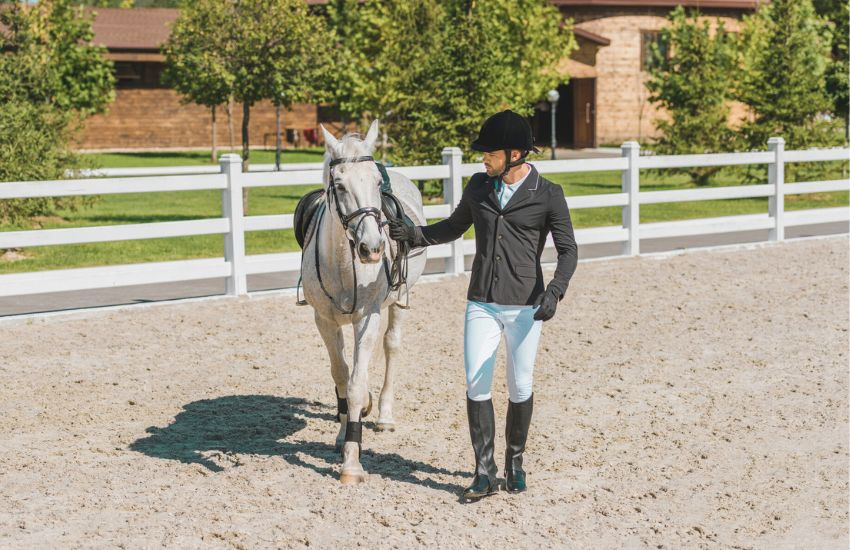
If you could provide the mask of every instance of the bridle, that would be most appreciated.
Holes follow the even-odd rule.
[[[337,303],[325,287],[321,275],[318,240],[321,223],[321,218],[324,214],[325,209],[321,210],[320,218],[316,224],[316,232],[314,248],[317,277],[323,292],[337,310],[344,314],[352,314],[357,308],[357,274],[355,262],[356,257],[354,241],[349,233],[349,227],[352,221],[360,215],[360,219],[355,226],[353,234],[356,235],[362,223],[369,217],[374,217],[380,229],[384,224],[381,220],[382,212],[380,208],[370,207],[363,207],[349,214],[343,214],[336,192],[333,175],[333,167],[343,163],[374,162],[373,156],[360,156],[358,157],[345,157],[332,160],[329,164],[329,178],[326,195],[334,203],[337,214],[341,222],[348,241],[352,258],[353,287],[354,299],[350,309],[346,311]],[[391,272],[385,255],[383,261],[384,271],[388,280],[387,297],[393,288]]]
[[[352,220],[359,216],[362,216],[360,220],[356,225],[353,233],[356,234],[364,220],[368,217],[374,217],[377,223],[379,228],[382,227],[382,213],[380,208],[370,207],[363,207],[347,215],[343,213],[336,192],[333,175],[333,167],[345,163],[374,162],[373,156],[360,156],[358,157],[345,157],[332,160],[329,164],[329,179],[328,183],[327,196],[330,197],[335,205],[336,211],[344,229],[348,232]]]

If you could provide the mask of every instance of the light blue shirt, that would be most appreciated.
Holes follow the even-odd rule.
[[[521,186],[531,172],[530,168],[525,176],[520,180],[512,184],[507,184],[503,181],[500,180],[498,189],[497,190],[497,194],[501,208],[504,208],[510,199]]]

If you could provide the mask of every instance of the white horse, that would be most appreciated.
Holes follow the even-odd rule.
[[[379,337],[382,311],[388,311],[388,325],[383,341],[386,363],[385,377],[379,400],[378,430],[393,429],[393,390],[394,366],[401,343],[401,326],[406,312],[397,301],[416,281],[423,272],[426,259],[421,249],[409,255],[405,283],[398,291],[391,289],[390,263],[397,253],[396,245],[383,230],[381,208],[382,175],[371,156],[378,136],[378,120],[372,123],[365,139],[349,134],[338,140],[322,126],[326,150],[324,167],[325,203],[314,217],[311,234],[303,249],[302,274],[304,297],[314,309],[316,324],[329,353],[332,375],[337,389],[340,429],[336,443],[344,455],[340,478],[341,483],[358,483],[366,480],[366,474],[360,463],[362,417],[371,410],[371,395],[368,390],[368,363]],[[398,199],[408,217],[418,226],[425,223],[421,196],[417,187],[403,175],[390,171],[389,176],[393,193]],[[342,325],[353,324],[354,334],[353,368],[349,368],[345,355]]]

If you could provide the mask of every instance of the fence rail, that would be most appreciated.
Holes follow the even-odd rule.
[[[243,174],[239,155],[223,155],[219,167],[179,167],[144,169],[113,169],[88,172],[86,179],[0,183],[0,200],[35,197],[206,190],[222,191],[222,217],[209,219],[93,227],[0,232],[0,248],[26,247],[221,234],[224,239],[224,258],[188,260],[0,275],[0,297],[226,277],[226,293],[234,295],[247,294],[247,275],[255,274],[299,270],[301,252],[245,255],[245,232],[293,228],[293,214],[245,216],[242,211],[242,188],[321,184],[323,179],[322,163],[301,163],[280,171],[270,171],[273,165],[260,165]],[[784,212],[784,195],[850,190],[850,179],[785,184],[783,171],[787,162],[848,161],[850,148],[785,151],[782,138],[770,138],[766,152],[664,156],[640,156],[637,142],[624,142],[620,158],[539,161],[532,162],[541,174],[574,172],[618,171],[622,172],[620,193],[568,197],[570,209],[622,207],[622,225],[576,229],[578,244],[622,243],[622,255],[638,255],[642,239],[769,229],[769,240],[783,240],[785,227],[850,220],[849,208],[826,208]],[[768,165],[768,183],[762,184],[686,190],[640,191],[640,170],[749,164]],[[639,224],[640,205],[767,196],[769,204],[766,213]],[[427,219],[448,217],[460,201],[463,179],[481,170],[480,163],[463,163],[459,148],[445,148],[440,165],[391,168],[414,180],[442,179],[445,204],[424,206]],[[460,239],[452,243],[427,248],[428,258],[446,259],[446,273],[461,273],[464,269],[464,256],[475,253],[475,241]]]

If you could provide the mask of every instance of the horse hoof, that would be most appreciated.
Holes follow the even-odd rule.
[[[379,421],[376,426],[376,431],[381,432],[387,431],[391,432],[395,432],[395,423],[387,422],[381,422]]]
[[[350,473],[342,472],[340,475],[340,482],[344,485],[354,485],[365,482],[367,477],[366,472],[356,472]]]
[[[367,406],[362,409],[361,414],[361,418],[367,417],[370,413],[372,410],[373,401],[371,392],[369,392],[369,398]]]

